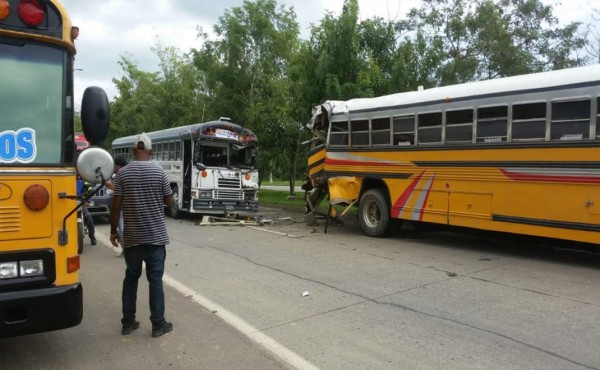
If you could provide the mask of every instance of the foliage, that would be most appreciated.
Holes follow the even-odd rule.
[[[210,113],[216,115],[226,115],[232,118],[238,123],[253,130],[259,138],[261,149],[260,173],[263,177],[272,170],[271,166],[278,153],[284,150],[289,154],[292,162],[297,156],[297,151],[286,151],[297,146],[293,139],[301,135],[291,116],[291,103],[290,82],[287,76],[287,66],[298,46],[298,36],[299,30],[294,11],[283,6],[277,7],[275,0],[260,0],[253,2],[245,0],[242,7],[235,7],[226,11],[214,28],[217,39],[211,41],[206,34],[200,33],[204,43],[201,48],[192,50],[195,67],[205,75],[209,99]]]
[[[360,20],[358,0],[344,0],[341,14],[327,13],[313,26],[308,40],[300,40],[294,9],[278,5],[276,0],[244,0],[243,4],[226,10],[213,27],[213,38],[198,28],[199,46],[182,54],[175,48],[162,46],[158,38],[153,51],[159,58],[160,71],[150,72],[140,70],[131,56],[122,56],[119,64],[123,71],[123,77],[112,79],[119,93],[112,103],[111,141],[115,137],[226,117],[256,132],[260,145],[260,173],[263,178],[271,174],[288,179],[292,195],[296,180],[305,169],[306,147],[301,145],[310,135],[304,127],[309,120],[312,108],[324,101],[368,97],[464,82],[582,65],[589,61],[582,55],[598,58],[598,42],[590,46],[579,22],[560,26],[551,6],[544,5],[540,0],[422,0],[420,8],[412,9],[403,20],[393,21],[377,18]],[[590,23],[586,30],[590,41],[597,35],[597,25]],[[600,20],[597,9],[591,19]]]
[[[117,88],[120,96],[111,103],[111,132],[110,141],[118,137],[146,131],[146,132],[189,124],[197,122],[202,122],[206,91],[201,72],[194,67],[189,56],[185,55],[180,56],[175,48],[169,47],[163,48],[158,39],[153,50],[159,59],[160,72],[149,72],[141,71],[130,57],[122,56],[119,63],[125,75],[119,79],[114,78],[113,82]]]
[[[408,16],[408,24],[426,38],[432,45],[441,42],[440,64],[437,73],[437,85],[443,85],[529,73],[552,69],[559,69],[580,65],[586,62],[574,53],[585,45],[585,39],[578,31],[580,23],[572,23],[564,27],[557,27],[558,21],[552,14],[552,7],[544,4],[539,0],[423,0],[421,9],[412,9]]]

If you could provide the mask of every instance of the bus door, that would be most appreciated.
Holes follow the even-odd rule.
[[[191,197],[192,168],[193,167],[192,160],[192,139],[187,139],[183,141],[183,170],[184,168],[183,176],[183,183],[182,206],[183,209],[191,209],[191,203],[190,205]]]

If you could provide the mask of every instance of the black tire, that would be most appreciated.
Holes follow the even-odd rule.
[[[83,250],[84,238],[84,229],[83,220],[78,220],[77,223],[77,232],[78,254],[82,254]]]
[[[390,208],[382,190],[378,189],[372,189],[367,191],[361,196],[357,215],[360,226],[365,234],[372,237],[383,237],[388,235],[395,223],[391,221],[390,212]]]
[[[172,187],[173,195],[173,201],[171,207],[169,207],[169,214],[172,218],[177,219],[181,217],[181,211],[179,207],[179,198],[178,189],[177,185]]]

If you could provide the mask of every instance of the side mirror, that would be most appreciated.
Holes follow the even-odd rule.
[[[114,171],[114,162],[112,156],[104,149],[97,147],[88,147],[79,154],[76,165],[77,171],[83,180],[93,184],[100,184],[110,179]]]
[[[102,88],[93,86],[95,87],[88,87],[84,92],[82,100],[81,113],[82,126],[85,137],[89,141],[91,145],[98,145],[102,144],[108,135],[109,130],[110,112],[110,107],[106,93]]]
[[[206,166],[199,162],[196,163],[196,168],[200,171],[204,171],[206,168]]]

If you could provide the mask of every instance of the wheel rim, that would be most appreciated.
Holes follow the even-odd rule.
[[[370,228],[374,228],[378,227],[381,221],[381,212],[380,208],[377,203],[378,202],[372,201],[368,201],[365,205],[363,212],[363,220],[366,226]]]

